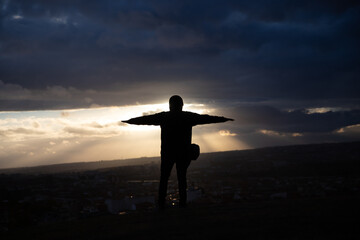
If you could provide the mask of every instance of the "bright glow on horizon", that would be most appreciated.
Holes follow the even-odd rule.
[[[29,166],[71,162],[106,160],[156,156],[160,156],[160,128],[156,126],[144,126],[123,124],[120,120],[127,120],[131,118],[164,111],[168,111],[168,103],[158,103],[160,104],[136,105],[130,106],[93,108],[85,109],[49,110],[37,111],[0,112],[0,168]],[[194,138],[201,146],[203,142],[202,152],[234,150],[243,148],[244,144],[240,143],[234,138],[234,134],[227,130],[218,131],[209,126],[203,131],[194,131]],[[202,114],[215,114],[216,110],[202,104],[186,104],[183,111],[190,111]]]

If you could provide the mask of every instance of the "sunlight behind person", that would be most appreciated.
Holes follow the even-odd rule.
[[[154,126],[134,126],[121,124],[120,120],[129,118],[133,116],[151,114],[156,112],[167,111],[169,107],[167,102],[156,104],[141,104],[129,106],[118,106],[81,109],[50,110],[36,111],[0,112],[0,168],[42,165],[59,163],[119,159],[156,156],[160,156],[159,140],[160,130]],[[236,138],[228,136],[215,139],[219,129],[213,126],[207,126],[207,131],[215,134],[202,136],[203,141],[213,142],[213,144],[204,144],[201,152],[218,151],[224,151],[230,149],[242,149],[243,145],[237,142]],[[184,106],[184,110],[203,114],[216,113],[216,109],[206,104],[189,103]],[[194,138],[197,138],[197,131],[194,131]],[[218,141],[222,142],[214,146]]]

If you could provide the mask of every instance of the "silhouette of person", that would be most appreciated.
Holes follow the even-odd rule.
[[[130,124],[145,125],[160,125],[161,129],[161,172],[159,188],[158,205],[159,209],[164,209],[167,190],[168,181],[174,164],[176,165],[179,193],[180,197],[179,202],[179,207],[186,207],[187,201],[187,186],[186,173],[191,161],[188,155],[188,150],[191,144],[192,132],[192,127],[200,124],[221,123],[219,122],[233,121],[233,119],[223,117],[197,114],[192,112],[182,111],[183,105],[182,97],[175,95],[170,98],[169,103],[170,111],[166,112],[162,112],[155,114],[133,118],[122,122]]]

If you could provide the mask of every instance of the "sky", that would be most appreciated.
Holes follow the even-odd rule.
[[[127,0],[51,0],[0,0],[0,168],[28,166],[80,161],[94,161],[160,155],[160,131],[158,127],[125,125],[120,120],[167,110],[169,97],[175,94],[182,96],[185,104],[184,110],[233,118],[234,122],[200,126],[193,128],[193,141],[199,144],[202,152],[237,150],[270,146],[360,140],[360,5],[360,1],[311,0],[297,1],[287,0],[217,1]]]

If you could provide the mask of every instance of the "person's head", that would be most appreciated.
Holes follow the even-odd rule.
[[[176,111],[174,112],[178,111],[178,112],[182,111],[183,103],[183,101],[181,97],[177,95],[173,95],[169,100],[169,103],[170,111]]]

